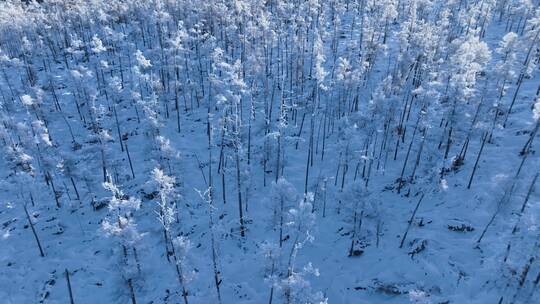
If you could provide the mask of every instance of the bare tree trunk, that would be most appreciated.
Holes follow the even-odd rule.
[[[280,171],[280,167],[281,149],[281,134],[278,134],[278,139],[277,137],[278,144],[277,151],[276,168],[275,182],[277,183],[280,175],[279,173]]]
[[[182,295],[184,302],[184,304],[188,304],[188,301],[187,297],[188,293],[187,291],[181,263],[178,258],[176,252],[176,248],[175,250],[174,244],[171,239],[171,244],[170,244],[174,261],[175,263],[175,271],[176,269],[178,279],[181,286],[182,291]]]
[[[421,117],[419,113],[419,115],[417,121],[415,125],[412,137],[407,152],[404,162],[399,179],[398,180],[398,186],[397,191],[399,194],[404,183],[403,177],[409,157],[412,146],[414,142],[415,137],[418,127],[419,122]]]
[[[274,291],[274,286],[273,283],[270,291],[269,304],[272,304]],[[273,261],[271,271],[271,278],[274,274],[275,268],[275,264]]]
[[[29,214],[27,210],[26,205],[23,205],[24,210],[28,221],[31,228],[32,232],[34,236],[39,249],[40,255],[42,257],[46,256],[45,255],[43,250],[39,239],[35,230],[34,224],[32,222]]]
[[[488,137],[487,133],[483,135],[481,147],[476,159],[475,164],[468,183],[467,189],[470,189],[472,182],[474,176],[477,169],[478,164],[485,144]]]
[[[130,277],[127,282],[130,292],[131,296],[131,300],[132,304],[136,304],[136,300],[133,286],[132,281],[132,280]]]
[[[121,148],[122,153],[124,150],[122,136],[120,128],[120,124],[119,123],[116,109],[116,105],[113,105],[113,111],[115,119],[119,141]]]
[[[133,180],[135,177],[134,171],[131,158],[128,147],[127,142],[123,145],[125,145],[126,153],[128,157],[128,160],[130,168],[132,175]]]
[[[238,147],[235,148],[236,170],[237,189],[238,201],[239,211],[240,231],[241,237],[245,237],[245,230],[243,212],[243,208],[241,186],[240,166],[239,149]]]
[[[409,230],[411,226],[417,211],[418,211],[420,204],[422,201],[424,197],[424,194],[422,194],[413,212],[409,221],[408,220],[408,225],[406,230],[401,240],[399,248],[402,248],[407,236]]]
[[[68,289],[70,300],[70,304],[74,304],[74,300],[73,296],[72,289],[70,281],[69,271],[66,268],[65,271],[65,275],[67,283]]]
[[[213,190],[212,167],[212,129],[210,123],[210,116],[211,114],[210,107],[208,107],[207,124],[208,148],[209,165],[208,170],[209,174],[208,187],[208,193],[209,215],[209,223],[211,239],[212,260],[213,264],[214,277],[214,281],[218,300],[218,304],[222,304],[220,289],[221,280],[220,277],[220,271],[218,270],[217,259],[217,252],[216,248],[214,232],[213,209]]]

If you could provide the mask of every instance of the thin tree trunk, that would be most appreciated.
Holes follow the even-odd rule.
[[[238,147],[236,147],[235,155],[236,163],[236,173],[237,187],[238,203],[239,211],[240,231],[241,237],[245,237],[245,230],[243,212],[243,205],[241,187],[240,165],[240,161]]]
[[[31,228],[32,232],[34,236],[39,249],[40,255],[42,257],[46,256],[45,255],[43,250],[39,239],[37,234],[35,230],[34,224],[32,222],[29,214],[27,210],[26,205],[24,205],[24,210],[28,221]]]
[[[127,142],[123,145],[125,145],[126,152],[128,157],[128,160],[130,168],[132,175],[133,180],[135,177],[134,171],[131,158],[130,155],[128,147]]]
[[[69,271],[66,268],[65,271],[65,275],[67,283],[69,295],[70,300],[70,304],[74,304],[74,300],[73,296],[72,289],[70,281]]]
[[[472,182],[474,176],[477,169],[478,164],[485,144],[488,137],[487,132],[483,137],[481,147],[476,159],[475,164],[468,183],[467,189],[470,189]]]
[[[411,226],[415,216],[424,197],[424,194],[422,194],[413,212],[409,221],[408,220],[408,225],[406,230],[401,240],[399,248],[402,248],[407,236],[409,230]]]
[[[131,300],[132,304],[136,304],[136,300],[133,286],[132,281],[132,280],[130,277],[127,282],[130,292],[131,296]]]

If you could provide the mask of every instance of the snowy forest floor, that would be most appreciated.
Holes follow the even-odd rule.
[[[390,137],[387,150],[378,155],[384,130],[380,121],[375,127],[365,123],[373,90],[385,77],[387,63],[397,61],[398,38],[391,36],[360,96],[359,111],[331,121],[319,111],[315,116],[300,107],[283,132],[281,145],[282,177],[297,189],[286,209],[296,208],[304,198],[306,163],[311,141],[315,141],[306,190],[312,194],[314,223],[305,236],[314,238],[298,247],[295,264],[302,276],[295,288],[321,292],[332,303],[497,303],[502,297],[509,303],[538,303],[539,291],[534,289],[540,265],[535,259],[522,282],[524,267],[539,250],[540,197],[538,190],[531,193],[523,216],[519,215],[534,176],[540,168],[540,160],[535,151],[539,143],[534,141],[516,180],[516,173],[523,159],[520,153],[535,125],[531,108],[540,78],[538,72],[524,82],[505,128],[498,120],[490,139],[485,142],[470,189],[467,185],[493,115],[492,104],[497,98],[496,79],[477,85],[484,88],[482,116],[472,130],[465,163],[439,178],[440,169],[451,168],[452,157],[459,153],[481,96],[474,97],[462,113],[461,129],[453,135],[447,159],[443,159],[447,130],[438,124],[443,116],[426,110],[434,124],[426,127],[426,134],[414,129],[421,110],[414,108],[406,121],[407,131],[396,152],[399,135]],[[0,159],[0,303],[67,303],[69,298],[65,272],[69,271],[74,303],[128,303],[131,295],[122,277],[120,245],[102,231],[102,223],[109,211],[106,204],[111,195],[102,186],[99,152],[89,140],[90,128],[79,120],[71,87],[80,85],[73,82],[63,62],[52,62],[48,70],[37,71],[40,79],[54,78],[59,103],[81,148],[74,151],[65,121],[47,96],[41,114],[48,118],[47,131],[55,145],[40,152],[76,160],[76,173],[80,200],[76,198],[69,179],[58,174],[55,180],[61,208],[56,207],[54,196],[41,173],[31,180],[16,178],[8,157]],[[245,237],[240,236],[234,149],[227,152],[224,177],[218,172],[220,129],[214,129],[212,155],[215,231],[220,272],[222,303],[268,303],[271,285],[267,278],[272,267],[281,278],[285,275],[287,257],[293,250],[294,222],[285,228],[282,253],[274,266],[267,256],[269,246],[279,243],[276,214],[274,161],[262,172],[268,145],[275,158],[277,141],[275,133],[265,134],[263,103],[255,106],[249,165],[245,145],[242,152],[242,192],[244,203]],[[134,284],[137,303],[181,303],[182,296],[175,270],[166,255],[162,227],[158,220],[155,187],[151,182],[152,170],[161,164],[144,123],[139,123],[126,92],[117,109],[121,130],[129,134],[123,142],[128,145],[135,179],[131,175],[125,150],[118,141],[112,110],[103,121],[104,127],[111,130],[111,140],[104,145],[116,171],[114,180],[127,195],[142,199],[141,208],[132,214],[141,237],[135,244],[141,269]],[[217,303],[213,269],[209,207],[199,194],[207,189],[209,180],[207,124],[208,108],[202,104],[181,112],[179,133],[173,106],[167,118],[161,105],[159,134],[170,141],[170,148],[178,153],[163,170],[177,178],[180,196],[177,200],[178,222],[173,222],[172,235],[189,237],[192,247],[184,261],[191,273],[187,284],[190,304]],[[504,33],[504,24],[493,21],[482,40],[494,50]],[[21,106],[4,115],[3,122],[13,125],[32,118],[33,111]],[[26,203],[45,255],[41,258],[23,208]],[[155,67],[159,61],[158,50],[142,50]],[[325,91],[321,104],[331,104],[336,97]],[[403,171],[414,178],[400,186],[398,179]],[[321,125],[328,129],[323,156]],[[275,304],[282,301],[280,287],[276,283]],[[17,71],[6,78],[13,80],[24,77]],[[502,99],[505,110],[510,100],[509,94]],[[23,95],[25,88],[15,85],[18,95]],[[249,104],[245,101],[242,111],[250,113]],[[488,66],[501,59],[494,54]],[[349,256],[352,239],[356,254]],[[418,154],[420,166],[412,172]],[[371,171],[365,188],[367,170]],[[7,84],[0,85],[7,93]],[[227,203],[223,202],[225,188]]]

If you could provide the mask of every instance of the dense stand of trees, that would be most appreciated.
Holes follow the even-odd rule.
[[[269,226],[254,215],[264,206],[271,213],[269,241],[265,241],[269,303],[324,303],[326,295],[311,288],[309,277],[319,274],[314,265],[301,265],[297,258],[311,241],[318,220],[331,214],[346,222],[350,246],[341,249],[344,258],[360,257],[366,249],[364,238],[370,237],[377,248],[385,223],[380,210],[372,206],[374,193],[384,189],[417,202],[410,218],[403,218],[401,240],[396,249],[406,247],[412,257],[422,252],[428,243],[409,241],[418,210],[448,185],[448,178],[460,173],[460,191],[477,191],[483,159],[494,153],[507,129],[528,122],[526,139],[514,150],[512,180],[497,199],[496,207],[477,240],[478,245],[517,192],[527,192],[511,234],[516,234],[534,190],[539,169],[522,170],[537,163],[533,145],[540,125],[540,87],[537,83],[540,60],[540,4],[537,0],[411,1],[396,0],[266,1],[236,0],[69,1],[55,0],[38,2],[13,0],[0,3],[0,138],[9,172],[4,172],[12,185],[36,184],[35,188],[16,193],[43,259],[48,257],[31,211],[46,207],[59,211],[75,203],[98,208],[105,203],[109,210],[102,223],[102,228],[114,241],[120,272],[133,304],[143,283],[139,245],[143,234],[136,228],[142,199],[154,201],[155,221],[164,243],[161,252],[176,274],[179,286],[178,301],[187,304],[198,295],[193,286],[189,252],[192,246],[188,236],[194,207],[205,212],[203,239],[207,245],[215,302],[223,304],[223,281],[228,279],[219,256],[225,239],[222,226],[229,226],[231,237],[242,244],[254,239],[255,226]],[[509,303],[532,296],[540,281],[533,261],[539,258],[537,249],[528,255],[513,298],[500,298],[500,303]],[[178,138],[190,138],[189,144],[200,146],[204,152],[180,159],[184,150]],[[196,192],[184,188],[184,178],[198,179]],[[74,302],[70,272],[66,269],[70,298]],[[375,183],[383,177],[392,178],[393,185]],[[504,262],[516,243],[510,240]],[[526,191],[517,186],[522,180],[528,185]],[[196,170],[185,173],[186,162]]]

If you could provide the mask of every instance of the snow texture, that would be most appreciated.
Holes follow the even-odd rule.
[[[45,0],[41,2],[9,0],[0,2],[0,302],[8,304],[37,303],[219,303],[315,303],[540,303],[540,210],[538,136],[540,125],[540,6],[539,0],[383,0],[284,1],[229,0]]]

